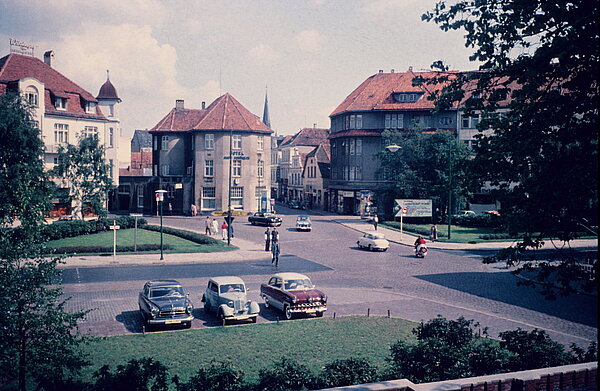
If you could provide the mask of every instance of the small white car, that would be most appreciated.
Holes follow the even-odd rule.
[[[380,233],[366,233],[358,239],[357,243],[359,248],[365,248],[371,251],[379,250],[380,251],[386,251],[389,247],[389,242],[385,238],[384,234]]]
[[[301,215],[297,217],[296,226],[296,230],[301,231],[310,231],[312,230],[312,226],[311,221],[309,216],[305,215]]]

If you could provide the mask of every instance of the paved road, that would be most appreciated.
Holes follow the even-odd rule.
[[[358,232],[338,222],[346,217],[313,215],[313,232],[297,232],[292,229],[296,211],[281,209],[285,220],[280,230],[282,253],[279,270],[271,266],[268,254],[255,260],[170,265],[168,253],[164,265],[130,266],[66,269],[64,276],[65,293],[72,296],[71,308],[98,308],[89,315],[87,324],[94,335],[110,335],[141,331],[141,318],[137,311],[137,293],[145,281],[152,278],[177,278],[187,287],[196,306],[201,307],[200,298],[210,275],[241,275],[250,287],[250,298],[258,301],[259,286],[275,271],[298,271],[309,275],[317,285],[327,293],[330,305],[326,316],[356,314],[390,315],[418,321],[431,319],[439,314],[452,319],[462,316],[479,321],[494,336],[504,330],[542,328],[555,339],[566,344],[574,342],[586,347],[588,342],[597,339],[597,299],[585,296],[572,296],[548,302],[530,288],[516,286],[515,278],[503,267],[481,264],[481,251],[447,250],[431,250],[426,260],[414,258],[411,247],[395,244],[386,253],[372,253],[356,248]],[[241,217],[235,221],[236,237],[255,243],[254,251],[261,252],[264,228],[251,226]],[[172,226],[202,230],[202,218],[166,218],[165,223]],[[216,320],[198,308],[193,327],[216,326]],[[274,321],[280,314],[262,307],[259,322]]]

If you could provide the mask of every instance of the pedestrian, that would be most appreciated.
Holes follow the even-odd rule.
[[[265,237],[265,251],[270,251],[271,238],[271,234],[268,227],[266,229],[264,239]]]
[[[271,243],[272,259],[272,264],[275,264],[275,267],[278,267],[279,256],[280,252],[280,243],[277,241]]]
[[[274,243],[279,241],[279,234],[275,227],[273,227],[273,229],[271,233],[271,243]]]
[[[168,203],[168,211],[170,216],[174,215],[173,214],[172,204],[170,203]]]
[[[195,204],[191,204],[190,209],[190,213],[192,217],[197,216],[197,208]]]
[[[205,220],[205,233],[206,235],[210,235],[212,234],[211,231],[212,224],[209,216],[207,216]]]
[[[378,218],[377,214],[375,214],[372,221],[373,221],[374,229],[377,230],[378,222],[379,221]]]
[[[430,232],[430,239],[432,242],[437,240],[438,238],[438,234],[437,227],[434,223],[431,227]]]
[[[213,217],[212,224],[212,230],[214,235],[218,235],[219,229],[217,220],[214,218]]]
[[[221,226],[222,232],[222,240],[226,240],[226,238],[228,226],[225,220]]]

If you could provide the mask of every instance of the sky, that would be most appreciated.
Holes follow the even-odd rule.
[[[42,59],[44,51],[53,50],[55,68],[95,96],[106,79],[106,69],[121,99],[121,124],[123,137],[131,137],[135,129],[150,129],[174,107],[176,99],[184,99],[186,108],[200,108],[203,100],[207,105],[227,91],[253,113],[262,118],[265,94],[268,93],[271,126],[279,135],[293,134],[305,127],[330,128],[329,114],[363,81],[380,70],[402,72],[412,66],[414,70],[428,70],[434,61],[443,60],[453,69],[468,70],[478,67],[467,59],[473,50],[465,47],[463,32],[443,32],[434,23],[421,21],[421,15],[435,6],[435,0],[105,0],[101,1],[59,0],[0,0],[0,58],[9,53],[9,37],[35,45],[35,56]]]

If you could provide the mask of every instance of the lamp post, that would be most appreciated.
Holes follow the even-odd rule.
[[[155,191],[156,195],[156,198],[160,204],[160,252],[160,260],[164,260],[163,253],[163,208],[164,194],[168,191],[164,190],[157,190]]]
[[[452,165],[453,161],[452,160],[452,136],[450,136],[449,141],[448,155],[449,175],[449,179],[448,202],[448,210],[447,221],[448,219],[447,234],[448,240],[452,239],[451,238],[451,211],[452,189],[453,169]]]
[[[401,149],[402,147],[396,144],[393,144],[386,146],[385,149],[393,153],[394,153]],[[400,222],[400,228],[401,230],[400,237],[402,240],[403,234],[403,217],[404,213],[401,209]]]
[[[227,244],[230,245],[231,241],[232,224],[231,207],[231,202],[232,180],[232,166],[233,162],[232,153],[232,129],[230,129],[229,161],[229,169],[228,192],[228,198],[227,221]]]

